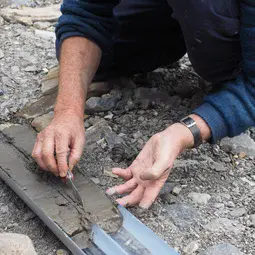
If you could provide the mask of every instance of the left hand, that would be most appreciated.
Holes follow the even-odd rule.
[[[156,199],[160,191],[167,179],[169,175],[175,160],[181,152],[185,149],[193,146],[194,139],[189,129],[180,123],[176,123],[165,130],[152,136],[143,149],[132,164],[127,169],[115,168],[111,171],[126,181],[124,184],[113,187],[107,190],[108,195],[129,193],[128,195],[116,200],[121,206],[131,206],[139,204],[140,208],[148,209]]]

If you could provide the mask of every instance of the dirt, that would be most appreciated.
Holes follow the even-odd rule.
[[[224,243],[229,243],[235,246],[246,255],[253,255],[255,251],[255,227],[251,220],[255,212],[255,162],[254,157],[247,155],[239,155],[223,150],[219,143],[215,145],[205,144],[196,149],[186,151],[179,158],[161,194],[153,205],[147,212],[136,207],[128,209],[139,219],[163,239],[171,246],[182,253],[190,243],[196,242],[198,248],[193,254],[198,254],[203,250],[215,244]],[[124,141],[133,154],[128,157],[124,156],[121,162],[117,163],[112,160],[112,144],[104,137],[86,147],[78,168],[91,178],[98,178],[100,188],[104,191],[108,187],[121,183],[119,179],[108,174],[112,166],[128,166],[152,134],[162,130],[175,121],[189,113],[191,109],[200,103],[203,96],[211,87],[195,74],[186,55],[180,62],[172,66],[159,68],[153,72],[132,77],[135,88],[118,86],[114,88],[122,93],[122,98],[114,109],[101,113],[94,113],[85,123],[86,127],[94,126],[96,122],[105,119],[114,133]],[[28,102],[41,97],[40,82],[47,72],[58,63],[55,58],[54,42],[47,37],[36,36],[34,27],[27,26],[5,22],[0,28],[0,43],[4,56],[4,61],[0,61],[0,103],[1,114],[0,119],[1,123],[11,122],[20,123],[27,122],[14,115]],[[0,232],[14,232],[27,234],[33,241],[39,255],[46,255],[55,254],[56,248],[64,247],[51,232],[4,183],[0,180]],[[135,89],[142,87],[166,93],[175,101],[172,105],[161,103],[154,104],[135,98]],[[200,196],[204,194],[210,195],[210,199],[204,203],[197,203],[190,194],[195,192]],[[31,6],[43,6],[57,2],[47,0],[33,2]],[[171,188],[178,186],[181,191],[177,196],[171,193]],[[254,139],[255,130],[251,129],[247,134]],[[53,25],[49,30],[53,31]]]

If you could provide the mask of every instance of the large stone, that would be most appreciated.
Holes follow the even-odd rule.
[[[34,27],[40,30],[44,30],[51,26],[51,23],[49,22],[42,22],[38,21],[40,22],[35,22],[33,25]]]
[[[42,81],[41,92],[42,90],[43,95],[46,95],[51,94],[56,92],[58,87],[58,79],[59,67],[55,67],[51,69],[46,76]]]
[[[49,125],[49,124],[52,120],[54,116],[53,112],[52,112],[45,114],[41,116],[35,118],[31,124],[38,132],[40,132]]]
[[[203,193],[199,193],[193,192],[189,194],[188,197],[191,198],[194,203],[201,204],[207,204],[211,197],[209,194]]]
[[[212,246],[208,248],[204,251],[200,252],[199,255],[240,255],[244,254],[237,249],[239,248],[237,248],[231,244],[227,243],[222,243],[224,244],[220,244]]]
[[[6,128],[1,131],[3,134],[9,138],[12,144],[14,144],[15,147],[25,155],[28,157],[31,155],[36,137],[36,132],[30,127],[26,125],[13,125],[11,126]]]
[[[4,53],[0,48],[0,58],[1,60],[4,56]]]
[[[235,218],[241,217],[242,216],[246,214],[246,212],[245,208],[236,208],[238,209],[234,209],[234,210],[230,212],[230,215]]]
[[[57,95],[57,93],[53,93],[55,94],[46,95],[41,97],[32,103],[29,103],[25,105],[23,109],[19,112],[16,114],[19,116],[24,117],[28,119],[34,118],[40,116],[49,112],[53,110],[54,108],[55,103]]]
[[[40,30],[36,29],[35,32],[35,36],[38,37],[39,37],[46,40],[52,40],[54,42],[56,38],[55,33],[50,31]]]
[[[108,111],[115,107],[118,101],[119,100],[110,95],[103,97],[93,97],[89,98],[86,102],[85,109],[86,113],[91,114],[97,112],[103,112]]]
[[[191,242],[185,247],[183,251],[185,252],[183,253],[187,255],[191,254],[195,254],[193,253],[196,252],[198,250],[199,246],[199,245],[197,241],[193,241]]]
[[[255,227],[255,214],[251,215],[250,214],[250,218],[249,216],[251,223],[251,225]]]
[[[230,220],[226,218],[218,218],[213,220],[203,227],[207,230],[214,232],[233,233],[236,235],[241,234],[239,233],[245,229],[245,227],[244,226],[236,221]]]
[[[230,151],[236,154],[240,154],[241,152],[245,152],[248,156],[252,156],[255,157],[255,143],[253,139],[248,135],[243,133],[243,134],[240,135],[232,138],[228,138],[228,137],[221,140],[221,146],[224,150],[229,151]]]
[[[34,248],[33,244],[31,240],[28,236],[20,234],[10,233],[1,233],[0,236],[0,254],[3,255],[35,255],[37,254]]]
[[[51,6],[39,8],[22,7],[21,9],[3,8],[0,12],[0,16],[2,16],[7,21],[16,23],[16,22],[28,25],[32,24],[39,21],[44,22],[56,22],[58,18],[59,18],[61,14],[60,10],[60,6],[61,5],[57,4]]]

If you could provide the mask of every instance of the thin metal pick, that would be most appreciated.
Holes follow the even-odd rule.
[[[84,206],[83,201],[78,191],[78,190],[75,185],[73,181],[73,175],[71,171],[69,169],[67,172],[66,178],[66,182],[69,187],[72,188],[73,191],[76,199],[77,199],[82,206]]]

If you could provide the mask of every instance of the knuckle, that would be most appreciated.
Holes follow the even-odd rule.
[[[53,155],[50,151],[46,150],[42,150],[42,156],[43,158],[47,158],[51,156],[52,155]]]
[[[159,174],[155,172],[151,172],[150,175],[152,179],[157,179],[161,176]]]
[[[65,156],[68,152],[68,148],[63,148],[59,147],[61,148],[56,148],[56,155],[62,157],[60,156]]]
[[[32,153],[32,158],[36,159],[40,158],[41,154],[40,156],[40,153],[35,152],[37,153]]]

